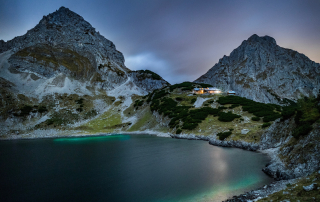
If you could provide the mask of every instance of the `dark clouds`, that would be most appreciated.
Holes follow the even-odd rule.
[[[142,69],[149,69],[158,73],[171,83],[181,82],[187,80],[191,81],[203,74],[217,62],[224,55],[229,55],[231,51],[240,45],[242,41],[254,34],[261,36],[268,35],[274,37],[280,46],[297,50],[316,62],[320,62],[320,0],[223,0],[219,1],[207,0],[160,0],[152,0],[138,1],[128,0],[106,1],[81,0],[67,1],[63,0],[49,1],[34,0],[30,1],[24,0],[0,1],[0,39],[9,40],[15,36],[24,34],[38,23],[43,16],[53,12],[61,6],[67,7],[81,15],[108,39],[114,42],[118,50],[122,52],[126,59],[126,64],[131,70]]]

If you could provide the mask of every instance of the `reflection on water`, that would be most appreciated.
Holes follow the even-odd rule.
[[[115,134],[117,135],[48,139],[0,141],[0,162],[6,162],[0,165],[0,195],[1,201],[60,201],[118,201],[122,202],[141,201],[221,201],[227,198],[272,182],[272,179],[265,175],[261,170],[269,160],[264,154],[232,148],[225,148],[213,146],[204,141],[195,141],[158,137],[146,135],[129,135]]]
[[[88,136],[80,137],[70,137],[58,138],[54,139],[54,142],[73,143],[76,142],[81,142],[85,143],[87,142],[102,141],[125,140],[126,140],[130,139],[130,135],[126,135],[116,134],[114,135],[99,136],[87,137]]]

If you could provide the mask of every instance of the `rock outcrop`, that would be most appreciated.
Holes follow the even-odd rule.
[[[225,56],[205,74],[195,80],[195,82],[212,84],[214,86],[222,89],[225,91],[232,90],[236,91],[237,95],[241,96],[261,102],[268,103],[286,103],[286,99],[295,100],[302,96],[307,96],[316,95],[320,88],[320,65],[312,61],[304,55],[295,51],[278,46],[274,38],[268,36],[260,37],[254,34],[247,40],[243,41],[241,45],[231,52],[230,56]]]
[[[31,78],[30,82],[40,79],[36,85],[29,84],[36,89],[42,84],[57,87],[63,87],[68,78],[73,84],[73,80],[79,81],[82,86],[95,87],[108,91],[117,88],[126,82],[132,74],[130,69],[127,68],[124,63],[125,59],[122,53],[118,51],[113,43],[101,35],[86,21],[79,15],[71,11],[68,8],[62,7],[60,9],[42,18],[38,24],[24,35],[15,38],[6,42],[0,40],[0,54],[9,54],[7,60],[10,66],[6,69],[11,73],[16,74],[28,74]],[[168,84],[162,78],[159,80],[152,81],[150,79],[139,81],[136,85],[144,85],[149,87],[142,90],[145,94],[154,89]],[[1,77],[8,80],[13,80],[12,76],[2,73]],[[45,83],[49,79],[61,81]],[[25,82],[17,79],[18,83]],[[81,91],[81,89],[76,90]]]

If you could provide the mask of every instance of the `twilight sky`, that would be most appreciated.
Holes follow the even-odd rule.
[[[43,15],[47,15],[64,6],[84,17],[97,31],[115,44],[117,49],[123,53],[126,60],[125,65],[132,70],[149,69],[157,73],[172,84],[184,81],[193,81],[206,72],[224,55],[228,55],[244,41],[253,34],[261,36],[268,35],[274,38],[280,46],[292,49],[304,54],[312,60],[319,63],[320,59],[320,0],[115,0],[111,1],[103,0],[57,0],[53,1],[35,0],[0,0],[0,39],[7,40],[25,34],[27,30],[31,29],[42,19]]]

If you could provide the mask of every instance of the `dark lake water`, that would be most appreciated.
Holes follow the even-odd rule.
[[[104,201],[197,201],[219,201],[274,181],[261,171],[269,159],[264,154],[232,148],[225,148],[213,146],[204,141],[195,141],[167,138],[145,135],[115,135],[111,136],[25,140],[0,141],[0,201],[33,201]]]

